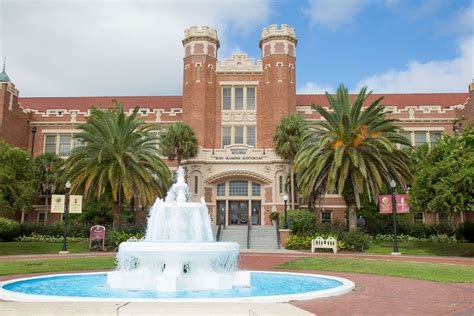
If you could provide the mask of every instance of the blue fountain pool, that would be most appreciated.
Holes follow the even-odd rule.
[[[332,294],[326,296],[341,294],[350,291],[353,287],[353,283],[347,280],[338,278],[312,275],[274,272],[251,272],[251,288],[235,288],[231,290],[217,291],[192,291],[162,292],[139,290],[114,289],[107,286],[107,273],[76,274],[33,278],[8,282],[4,283],[0,289],[0,298],[17,300],[34,300],[35,295],[42,300],[55,300],[54,297],[68,298],[72,301],[76,298],[84,298],[108,300],[158,300],[163,301],[170,300],[229,299],[268,297],[280,297],[297,294],[328,292]],[[22,295],[24,299],[17,299]]]

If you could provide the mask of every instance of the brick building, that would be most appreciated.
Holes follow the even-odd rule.
[[[262,52],[262,59],[254,61],[242,53],[233,55],[230,59],[218,61],[219,38],[216,30],[207,27],[186,29],[182,43],[184,48],[183,69],[183,96],[93,97],[20,97],[17,90],[4,71],[0,76],[0,137],[17,146],[31,150],[34,157],[46,152],[53,152],[65,158],[76,144],[72,137],[78,125],[85,121],[91,107],[110,108],[113,98],[123,102],[127,111],[139,106],[139,114],[145,122],[159,123],[164,126],[181,120],[190,125],[197,135],[200,148],[196,157],[183,163],[187,170],[188,183],[195,199],[204,196],[214,222],[224,221],[229,225],[247,224],[260,225],[270,224],[269,213],[275,210],[282,211],[284,207],[285,184],[289,175],[288,164],[274,153],[272,138],[276,127],[284,116],[296,112],[306,120],[319,120],[319,115],[310,107],[312,103],[328,106],[325,95],[296,95],[296,55],[297,41],[295,30],[287,25],[272,25],[263,29],[259,45]],[[406,135],[414,145],[435,144],[442,133],[453,134],[455,129],[460,129],[473,119],[474,82],[466,93],[401,94],[384,94],[384,103],[390,116],[399,119]],[[345,220],[345,205],[340,195],[328,194],[324,200],[318,202],[317,219],[324,222]],[[28,221],[44,221],[44,205],[35,205],[35,211],[28,216]],[[436,215],[414,214],[414,222],[434,223],[439,220]],[[58,220],[57,216],[48,216],[49,221]],[[372,95],[368,101],[373,100],[382,95]],[[171,168],[176,166],[170,161]]]

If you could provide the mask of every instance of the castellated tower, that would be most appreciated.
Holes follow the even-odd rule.
[[[199,145],[205,148],[213,148],[215,135],[216,99],[216,80],[215,75],[217,56],[217,51],[219,47],[218,35],[216,30],[205,26],[201,28],[193,27],[185,30],[185,36],[182,42],[184,47],[183,78],[183,121],[192,127],[197,136]]]
[[[258,121],[265,125],[258,128],[260,132],[269,134],[260,136],[267,141],[263,146],[269,149],[273,147],[272,137],[275,132],[277,125],[281,122],[282,118],[296,111],[296,58],[295,56],[297,41],[295,29],[283,23],[280,28],[275,24],[263,29],[259,46],[262,51],[262,60],[263,68],[262,81],[263,103],[260,107],[260,114],[267,119],[259,119]],[[272,116],[270,121],[268,116]]]

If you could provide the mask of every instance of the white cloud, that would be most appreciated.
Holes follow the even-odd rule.
[[[220,51],[229,52],[236,45],[229,39],[233,33],[242,33],[263,26],[270,13],[270,4],[267,0],[239,2],[231,1],[103,1],[10,1],[0,0],[0,56],[7,56],[7,72],[23,96],[70,96],[93,95],[174,95],[182,93],[182,64],[183,50],[181,42],[185,29],[193,25],[208,25],[217,28],[221,44]]]
[[[332,93],[335,91],[334,88],[328,85],[321,85],[314,82],[306,82],[303,87],[302,87],[297,90],[297,94],[323,94],[326,92]]]
[[[356,92],[363,86],[368,86],[369,89],[377,93],[408,93],[463,92],[467,92],[467,87],[474,77],[474,37],[470,37],[459,40],[459,56],[453,59],[449,60],[432,61],[424,63],[413,61],[407,64],[406,69],[400,70],[393,69],[373,75],[360,81],[357,85]]]
[[[368,3],[368,0],[308,0],[308,8],[305,9],[305,13],[310,16],[311,24],[316,25],[321,25],[333,30],[337,29],[342,26],[350,23],[354,17],[361,13]]]

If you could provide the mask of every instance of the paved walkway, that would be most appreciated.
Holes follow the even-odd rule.
[[[337,297],[295,302],[291,302],[292,305],[318,315],[470,315],[474,315],[474,284],[441,283],[408,279],[396,277],[369,275],[364,274],[320,271],[306,271],[298,270],[298,272],[325,274],[343,277],[356,282],[356,289],[351,293]],[[241,265],[242,269],[261,270],[271,270],[274,265],[286,262],[302,256],[326,256],[349,257],[422,262],[474,265],[474,259],[470,258],[436,257],[424,257],[404,256],[400,257],[341,253],[336,255],[321,253],[316,254],[295,252],[265,253],[254,253],[246,252],[241,254]],[[0,260],[14,260],[56,258],[86,256],[83,254],[65,255],[16,256],[0,257]],[[4,280],[20,276],[0,276],[0,280]],[[95,254],[87,254],[87,256],[96,255],[105,256],[114,254],[99,253]],[[252,310],[243,308],[249,313]],[[254,311],[253,315],[260,315]]]

